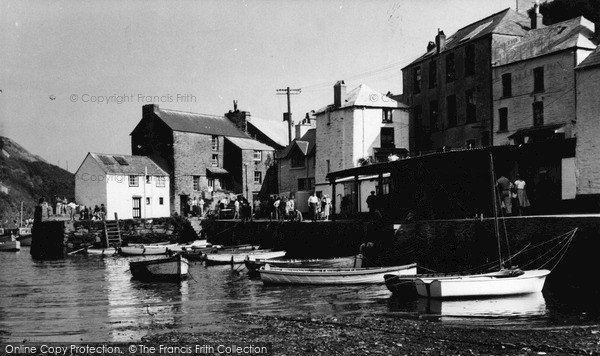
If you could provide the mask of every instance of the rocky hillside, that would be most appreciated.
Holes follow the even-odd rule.
[[[59,167],[48,163],[40,157],[32,154],[15,142],[5,137],[0,136],[0,227],[13,227],[19,220],[19,212],[22,201],[24,205],[24,218],[33,217],[33,211],[37,200],[41,197],[49,199],[55,195],[71,199],[74,195],[74,175]],[[8,193],[4,192],[7,188]]]

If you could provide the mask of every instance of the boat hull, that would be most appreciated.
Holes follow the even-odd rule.
[[[111,247],[109,248],[88,248],[86,251],[87,254],[90,255],[111,256],[117,254],[118,252],[115,248]]]
[[[130,262],[130,270],[134,279],[145,281],[171,281],[176,282],[187,278],[188,274],[189,262],[183,257],[179,255],[169,258],[146,261]]]
[[[419,278],[415,280],[416,289],[419,296],[431,298],[457,298],[490,297],[525,294],[541,292],[547,276],[551,272],[548,270],[534,270],[532,271],[524,271],[523,274],[515,276],[505,276],[494,274],[471,276],[462,276],[435,278]]]
[[[264,284],[284,284],[338,285],[361,284],[384,284],[384,274],[409,275],[415,275],[417,270],[416,264],[388,267],[354,268],[319,269],[311,268],[280,268],[272,267],[268,264],[259,270],[261,279]]]
[[[18,241],[8,241],[0,243],[0,251],[12,252],[21,250],[20,249],[20,242]]]
[[[279,258],[285,256],[286,251],[272,251],[251,250],[247,251],[238,251],[231,253],[226,251],[214,253],[206,254],[205,259],[207,265],[232,264],[239,264],[243,263],[247,258],[268,259],[275,258]]]
[[[121,247],[120,250],[120,254],[125,255],[133,256],[140,255],[164,255],[168,254],[172,252],[174,248],[178,248],[176,244],[171,244],[167,245],[136,245]]]

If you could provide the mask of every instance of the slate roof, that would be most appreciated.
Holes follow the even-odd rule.
[[[148,157],[144,156],[121,155],[111,154],[93,153],[91,152],[87,154],[92,157],[106,174],[127,175],[144,175],[146,174],[154,176],[167,176],[169,175]],[[120,161],[127,164],[118,163]]]
[[[154,113],[174,131],[189,132],[211,135],[215,135],[231,137],[248,137],[245,133],[238,129],[233,123],[223,116],[219,116],[178,111],[156,108]]]
[[[347,93],[342,102],[341,108],[351,107],[355,106],[360,107],[407,108],[409,107],[405,104],[397,101],[372,89],[364,84],[362,84]],[[335,107],[332,104],[315,111],[315,115],[321,114]]]
[[[580,15],[575,18],[558,23],[545,27],[529,31],[529,33],[518,41],[500,47],[499,55],[497,56],[495,66],[499,66],[548,54],[571,48],[586,48],[592,50],[596,48],[597,43],[593,29],[594,24]]]
[[[226,137],[226,139],[239,148],[243,150],[252,150],[269,151],[273,151],[274,148],[260,142],[256,140],[248,138]]]
[[[282,121],[278,120],[269,120],[255,117],[251,117],[246,121],[275,142],[284,147],[289,144],[288,139],[288,126],[287,122]]]
[[[599,46],[584,60],[574,69],[581,69],[594,67],[600,65],[600,46]]]
[[[311,127],[301,138],[293,140],[291,144],[289,145],[280,153],[278,158],[287,158],[293,150],[295,146],[301,151],[304,156],[308,156],[314,154],[316,145],[316,129]]]
[[[444,47],[440,53],[446,52],[471,41],[493,34],[497,34],[519,36],[523,36],[527,34],[530,24],[530,20],[528,16],[508,8],[480,20],[460,29],[452,35],[447,37]],[[437,47],[434,48],[418,58],[404,68],[414,65],[437,53]]]

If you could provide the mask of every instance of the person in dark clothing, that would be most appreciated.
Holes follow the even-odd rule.
[[[375,191],[371,191],[369,196],[367,197],[366,202],[368,206],[370,212],[373,213],[377,208],[377,203],[376,205],[377,199],[377,198],[375,195]]]
[[[37,205],[36,206],[34,212],[34,224],[37,222],[41,222],[43,213],[42,212],[44,200],[44,198],[40,198]]]

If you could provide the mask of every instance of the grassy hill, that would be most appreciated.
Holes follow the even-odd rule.
[[[34,208],[40,196],[50,200],[55,195],[69,199],[74,198],[74,175],[59,167],[48,163],[40,157],[32,154],[15,142],[5,137],[0,136],[0,184],[8,188],[8,194],[0,191],[0,226],[7,227],[14,227],[15,222],[18,223],[20,207],[22,201],[24,206],[24,218],[33,217]]]

